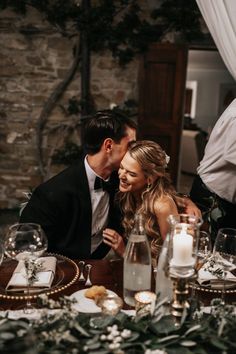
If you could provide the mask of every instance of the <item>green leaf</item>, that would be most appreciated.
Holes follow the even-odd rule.
[[[91,327],[97,328],[100,329],[106,328],[107,326],[112,325],[114,321],[114,317],[112,316],[108,316],[108,315],[106,316],[94,317],[90,322]]]
[[[90,344],[86,343],[86,345],[90,351],[91,350],[97,349],[101,347],[101,343],[98,341],[95,343]]]
[[[181,341],[180,344],[181,345],[187,347],[197,346],[196,345],[198,344],[196,342],[189,340],[183,340],[185,341]]]
[[[228,349],[227,348],[227,346],[221,341],[217,338],[215,337],[211,338],[210,337],[210,342],[213,343],[211,344],[218,348],[224,350]]]
[[[132,336],[126,339],[127,342],[132,342],[136,340],[136,339],[140,337],[140,334],[138,332],[134,333],[136,332],[132,332]]]
[[[106,354],[110,353],[110,350],[106,349],[100,349],[96,350],[94,352],[94,350],[89,353],[91,354]]]
[[[158,340],[158,341],[156,342],[161,343],[175,339],[179,338],[181,336],[177,335],[172,335],[168,336]]]
[[[15,338],[16,337],[14,333],[7,332],[3,332],[1,333],[0,334],[0,339],[6,340],[10,340]]]
[[[176,332],[175,320],[174,320],[172,316],[163,316],[160,321],[156,323],[151,323],[149,326],[149,328],[157,334],[159,333],[162,334],[168,334],[172,332]]]
[[[125,342],[127,343],[121,343],[121,347],[122,349],[135,348],[139,347],[143,349],[144,352],[145,348],[145,345],[141,342],[129,343]],[[134,352],[135,354],[135,351]]]
[[[185,332],[184,336],[186,336],[193,332],[193,331],[197,331],[197,330],[201,329],[201,325],[196,325],[190,328]]]
[[[99,336],[97,335],[95,336],[94,337],[90,339],[86,342],[88,346],[94,345],[93,344],[98,342],[99,340]]]
[[[75,323],[74,328],[83,335],[87,337],[90,337],[90,334],[83,328],[78,324],[80,323]]]
[[[175,347],[170,348],[166,348],[165,351],[169,354],[192,354],[194,353],[187,348],[174,346]]]

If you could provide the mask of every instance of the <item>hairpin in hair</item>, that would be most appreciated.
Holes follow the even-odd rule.
[[[170,156],[165,153],[165,158],[166,164],[167,166],[170,160]]]

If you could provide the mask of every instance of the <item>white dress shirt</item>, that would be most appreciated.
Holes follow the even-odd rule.
[[[212,131],[208,142],[206,146],[204,156],[198,169],[198,173],[202,180],[208,188],[208,189],[216,194],[220,197],[232,203],[236,204],[236,98],[223,113],[218,120]]]
[[[89,187],[92,207],[92,220],[91,231],[92,235],[91,242],[91,252],[92,254],[102,241],[102,231],[106,226],[108,221],[109,205],[109,195],[107,191],[103,191],[102,189],[94,190],[94,185],[96,177],[102,178],[97,175],[89,165],[87,159],[87,155],[84,160],[85,168],[88,180]]]

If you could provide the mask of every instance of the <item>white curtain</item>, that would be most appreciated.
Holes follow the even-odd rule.
[[[196,1],[204,19],[213,38],[221,56],[224,62],[232,76],[236,81],[236,0],[196,0]]]

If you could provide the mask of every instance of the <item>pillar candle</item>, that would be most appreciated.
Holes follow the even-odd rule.
[[[181,232],[177,234],[177,232],[173,237],[173,255],[172,264],[175,266],[187,266],[191,264],[193,260],[192,258],[193,242],[193,237],[187,233],[186,229],[187,228],[183,226]]]

